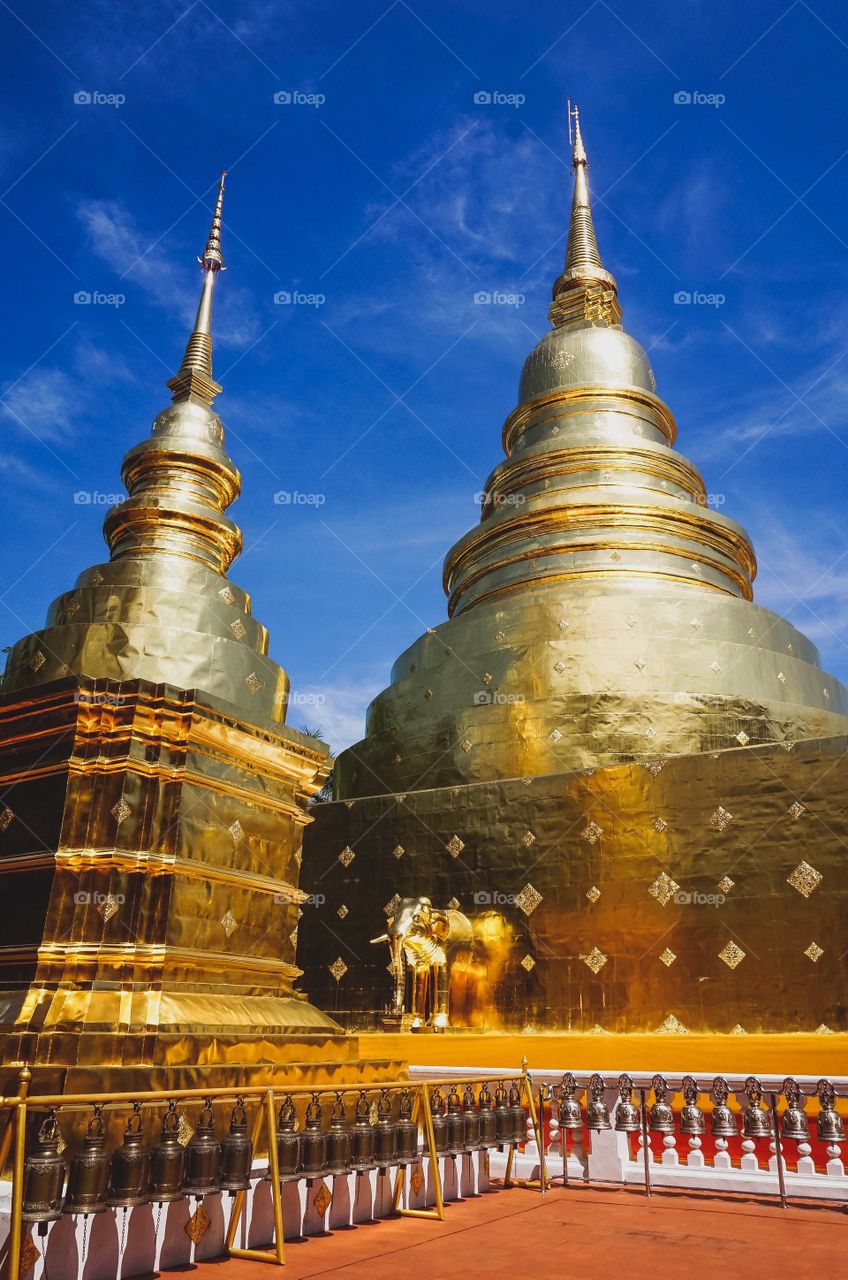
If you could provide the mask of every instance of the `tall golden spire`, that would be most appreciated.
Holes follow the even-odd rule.
[[[549,317],[553,327],[570,327],[588,324],[614,325],[619,323],[621,311],[617,298],[617,286],[614,278],[602,265],[591,212],[588,177],[588,161],[580,125],[579,110],[569,105],[569,133],[573,122],[572,168],[575,175],[564,271],[555,282]]]
[[[194,329],[188,341],[179,371],[166,385],[172,390],[174,403],[193,397],[210,406],[222,387],[212,379],[212,345],[211,332],[212,296],[216,274],[224,268],[221,246],[222,207],[226,171],[221,172],[218,187],[218,192],[207,244],[202,257],[198,258],[204,277]]]

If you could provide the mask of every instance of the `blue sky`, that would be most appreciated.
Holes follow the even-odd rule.
[[[581,103],[602,254],[619,281],[625,325],[650,351],[660,391],[680,423],[679,448],[701,467],[709,490],[753,535],[760,563],[756,600],[789,616],[819,645],[826,669],[848,680],[848,537],[845,532],[848,208],[848,16],[839,4],[622,3],[361,0],[358,4],[160,0],[136,7],[81,0],[69,24],[67,4],[0,2],[6,102],[0,136],[0,235],[7,314],[0,371],[6,579],[0,598],[0,644],[41,625],[48,602],[102,555],[103,504],[74,502],[76,493],[117,494],[122,454],[147,433],[181,355],[200,284],[193,259],[203,246],[217,171],[229,169],[223,244],[229,267],[217,295],[216,373],[226,390],[217,402],[245,488],[232,513],[244,529],[246,550],[231,575],[247,589],[302,702],[290,722],[322,726],[336,748],[360,736],[365,705],[385,684],[396,654],[445,615],[440,564],[448,546],[477,520],[474,496],[500,456],[500,426],[514,403],[521,362],[545,329],[550,284],[562,264],[569,192],[564,101]],[[474,303],[480,291],[522,296],[520,305]],[[674,302],[679,291],[724,297],[720,304]],[[74,303],[80,291],[113,300]],[[279,504],[278,492],[312,499]]]

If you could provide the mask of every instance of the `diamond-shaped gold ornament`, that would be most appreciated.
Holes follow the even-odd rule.
[[[656,777],[668,763],[664,758],[655,760],[643,762],[644,766],[653,777]]]
[[[793,820],[797,821],[803,814],[806,810],[804,805],[797,801],[796,801],[789,807],[788,814]]]
[[[132,811],[130,807],[123,797],[112,807],[111,812],[119,825],[122,822],[130,815]]]
[[[346,904],[342,903],[337,909],[337,915],[340,920],[344,920],[349,914],[349,909]]]
[[[801,894],[805,897],[809,897],[818,887],[822,883],[823,875],[803,859],[787,878],[787,882]]]
[[[177,1135],[178,1141],[183,1147],[187,1146],[194,1134],[194,1129],[183,1113],[178,1116],[178,1124]]]
[[[473,744],[469,739],[465,739],[460,745],[463,752],[469,752],[472,748]]]
[[[745,958],[746,954],[735,942],[731,940],[724,946],[718,954],[719,958],[732,970],[736,968],[741,962]]]
[[[549,739],[553,742],[556,743],[560,741],[563,735],[557,728],[554,728],[549,735]]]
[[[723,806],[718,806],[709,819],[710,825],[719,832],[723,832],[730,824],[733,820],[733,815],[728,812]]]
[[[7,806],[3,806],[0,810],[0,831],[5,832],[12,823],[14,816],[12,809]]]
[[[748,1034],[744,1027],[738,1023],[731,1029],[730,1035],[746,1035]]]
[[[677,957],[675,953],[670,948],[666,948],[659,956],[659,960],[667,967],[670,967],[675,961]]]
[[[447,850],[454,858],[458,857],[465,847],[465,845],[461,838],[455,833],[445,846]]]
[[[596,885],[592,885],[587,891],[585,895],[588,900],[592,903],[596,903],[601,896],[601,890]]]
[[[114,894],[108,893],[98,901],[97,909],[106,923],[119,911],[119,904]]]
[[[230,587],[226,586],[218,592],[219,597],[228,605],[235,605],[235,597]]]
[[[244,678],[244,682],[251,694],[255,695],[262,687],[262,683],[254,671],[252,672]]]
[[[400,859],[404,855],[405,851],[402,845],[398,844],[392,851],[392,854],[395,859]]]
[[[668,824],[662,817],[659,816],[654,820],[653,825],[654,830],[660,833],[664,832],[667,828]]]
[[[40,1260],[41,1255],[30,1234],[26,1231],[21,1243],[19,1270],[19,1275],[22,1280],[32,1271],[36,1262]]]
[[[526,848],[530,848],[535,843],[536,837],[529,829],[521,838],[521,842]]]
[[[316,1212],[320,1217],[324,1216],[332,1203],[333,1197],[325,1182],[323,1182],[315,1195],[313,1201],[313,1206]]]
[[[201,1202],[185,1224],[184,1232],[195,1245],[203,1239],[211,1224],[211,1220]]]
[[[45,655],[41,651],[37,651],[31,659],[29,664],[33,672],[37,673],[46,661]]]
[[[608,962],[608,957],[596,947],[593,947],[591,951],[587,954],[581,954],[580,958],[593,973],[597,974],[604,966]]]
[[[520,962],[521,966],[529,973],[535,967],[536,961],[530,954],[526,954]]]
[[[824,954],[824,950],[816,942],[811,942],[809,946],[805,950],[804,954],[814,963],[817,963],[820,958]]]
[[[416,1163],[410,1177],[410,1186],[413,1193],[416,1197],[420,1194],[425,1184],[425,1176],[420,1163]]]
[[[515,903],[524,914],[529,917],[538,906],[542,900],[542,895],[528,882],[515,897]]]
[[[744,747],[750,740],[749,736],[745,732],[744,730],[740,730],[736,736],[736,740],[738,741],[740,745]]]
[[[717,887],[720,892],[726,895],[732,890],[736,883],[728,876],[724,876],[718,882]]]
[[[565,669],[565,664],[562,660],[558,660],[554,665],[554,670],[557,674],[561,674]]]
[[[244,833],[240,821],[237,819],[227,828],[232,838],[234,845],[238,846],[244,837]]]
[[[347,845],[340,853],[338,856],[338,861],[346,868],[350,866],[356,856],[353,850]]]
[[[238,927],[237,923],[230,910],[228,909],[220,921],[220,923],[228,939]]]
[[[649,887],[648,891],[663,907],[669,902],[680,888],[679,884],[675,881],[663,871]]]
[[[240,619],[235,619],[230,625],[231,632],[237,640],[243,639],[246,634],[246,629]]]
[[[603,833],[603,829],[596,823],[591,819],[580,835],[591,844],[596,843],[599,838]]]
[[[348,970],[348,966],[340,956],[328,966],[329,971],[337,983],[338,983]]]

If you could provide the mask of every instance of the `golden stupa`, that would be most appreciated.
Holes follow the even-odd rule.
[[[663,1032],[823,1031],[847,1028],[843,914],[848,897],[845,793],[848,690],[821,670],[817,650],[791,623],[752,603],[755,553],[743,528],[711,507],[698,469],[674,448],[677,425],[657,389],[646,351],[623,329],[616,281],[600,260],[590,207],[586,152],[575,117],[573,201],[564,270],[553,286],[551,329],[524,362],[518,400],[503,429],[504,460],[487,479],[480,523],[449,551],[443,569],[449,621],[427,632],[396,660],[390,685],[369,706],[366,737],[336,761],[333,803],[316,805],[304,846],[304,886],[321,886],[328,931],[316,928],[300,938],[299,958],[312,999],[363,1026],[389,1004],[393,986],[384,951],[369,944],[402,900],[423,897],[471,915],[495,907],[518,940],[475,1025],[553,1030]],[[328,971],[328,946],[345,964]]]
[[[74,587],[52,603],[45,628],[18,641],[9,655],[0,710],[0,919],[0,1068],[37,1063],[42,1084],[72,1088],[174,1087],[256,1081],[280,1064],[307,1064],[313,1081],[321,1065],[357,1060],[357,1043],[294,989],[296,936],[305,894],[297,888],[307,799],[322,785],[329,767],[326,745],[284,725],[289,678],[268,656],[268,631],[253,617],[249,597],[225,575],[241,548],[241,532],[224,512],[240,492],[240,474],[225,450],[223,424],[211,405],[222,387],[212,379],[211,297],[223,263],[221,250],[222,174],[208,243],[200,260],[203,282],[197,318],[178,373],[169,383],[173,402],[156,417],[150,437],[127,452],[121,473],[130,495],[104,520],[110,560],[84,571]]]

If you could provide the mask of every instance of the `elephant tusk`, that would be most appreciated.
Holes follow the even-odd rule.
[[[371,944],[377,944],[386,943],[390,941],[388,934],[384,933],[384,934],[371,940]]]

